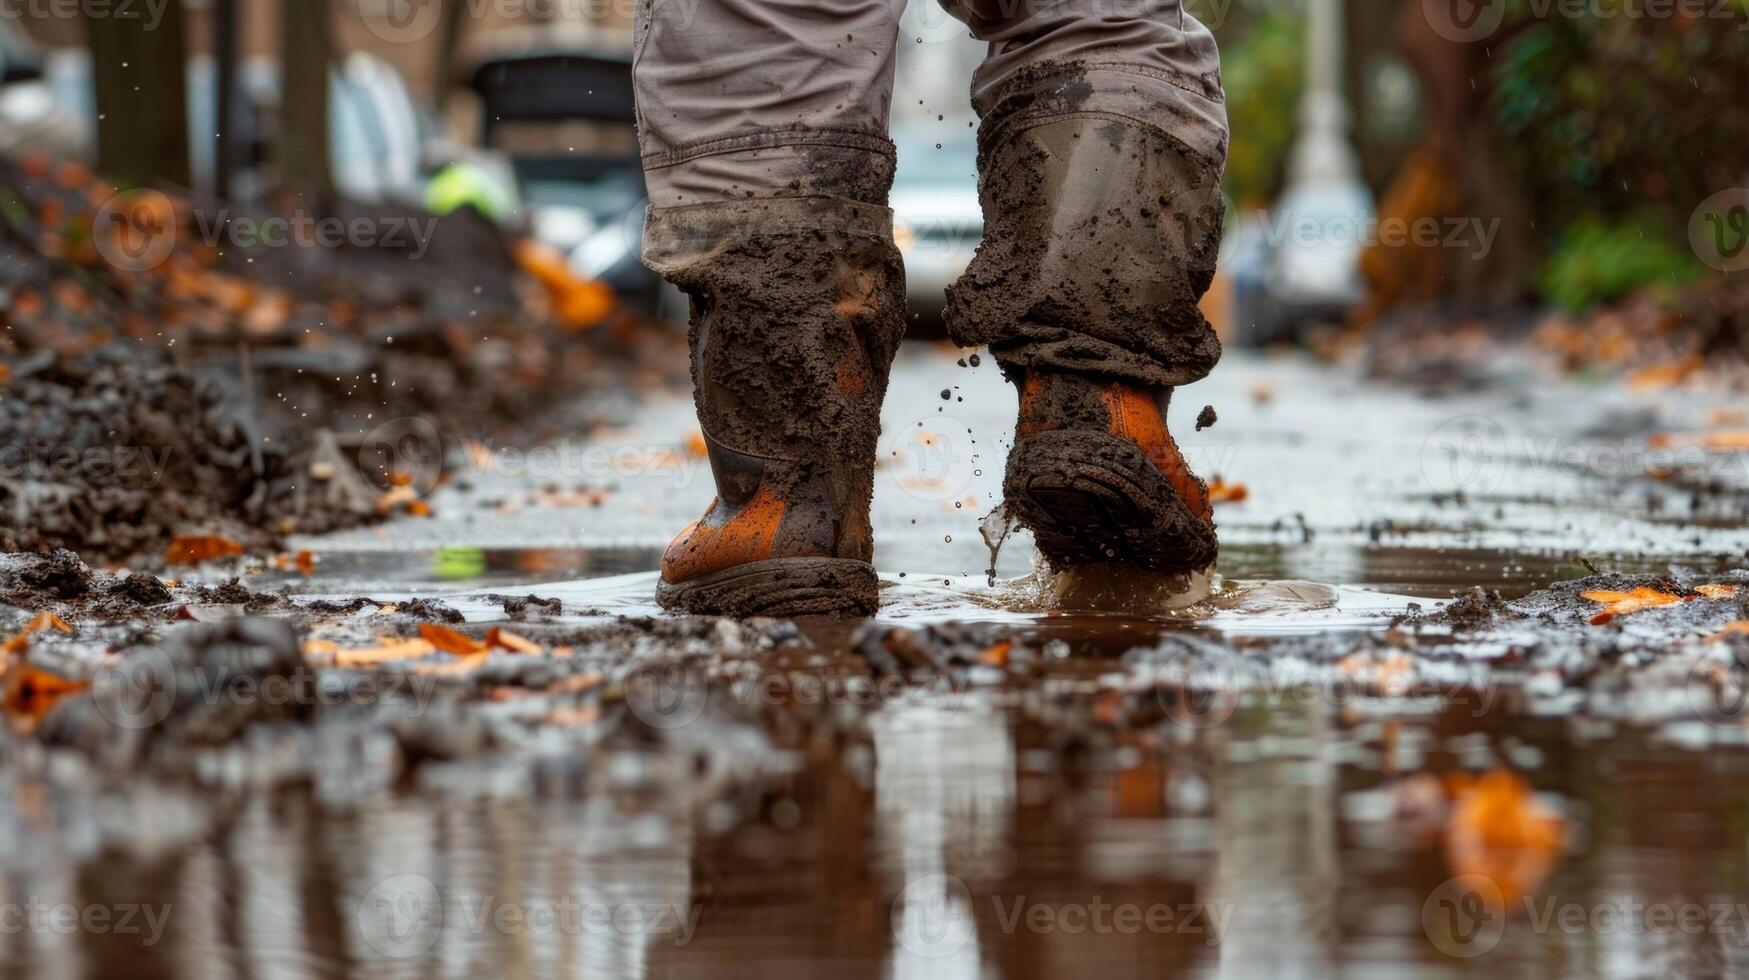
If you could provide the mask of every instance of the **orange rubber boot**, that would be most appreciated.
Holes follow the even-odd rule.
[[[1024,372],[1016,440],[1005,471],[1004,494],[1020,523],[1033,531],[1038,547],[1055,569],[1115,561],[1165,573],[1199,571],[1213,565],[1218,547],[1207,486],[1190,470],[1164,421],[1171,388],[1153,389],[1076,373],[1036,368]]]
[[[657,599],[666,609],[729,616],[868,615],[876,608],[878,589],[869,516],[881,402],[904,321],[903,273],[887,209],[833,197],[747,200],[652,211],[645,259],[689,294],[692,309],[690,333],[696,405],[718,494],[702,518],[682,531],[663,556]]]

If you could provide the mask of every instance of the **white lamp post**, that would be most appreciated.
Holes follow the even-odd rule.
[[[1300,129],[1291,156],[1288,185],[1277,204],[1271,226],[1281,237],[1275,248],[1267,288],[1288,309],[1337,312],[1360,299],[1363,290],[1358,275],[1358,258],[1374,217],[1372,194],[1360,177],[1357,158],[1348,137],[1351,113],[1342,93],[1343,33],[1342,0],[1308,0],[1306,91],[1300,106]]]

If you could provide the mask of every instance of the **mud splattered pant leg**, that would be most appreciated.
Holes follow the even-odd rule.
[[[893,174],[894,152],[888,133],[900,2],[896,0],[641,0],[634,42],[634,71],[641,148],[652,207],[657,210],[738,199],[824,196],[884,207]]]
[[[663,562],[664,581],[678,588],[711,589],[692,580],[770,561],[851,562],[857,586],[808,568],[780,573],[789,588],[844,608],[872,611],[876,593],[869,514],[880,407],[904,321],[904,275],[887,206],[895,155],[887,134],[899,13],[895,0],[640,0],[633,68],[642,156],[650,198],[644,241],[644,261],[688,294],[695,402],[718,493],[695,538],[685,533]],[[740,586],[726,583],[699,603],[675,599],[682,608],[741,611]]]
[[[1174,386],[1201,379],[1220,357],[1220,343],[1196,305],[1212,281],[1223,211],[1219,189],[1227,151],[1227,124],[1215,38],[1175,0],[941,0],[991,47],[973,82],[973,104],[980,116],[980,191],[986,218],[985,241],[968,271],[949,291],[948,327],[957,343],[989,346],[1006,369],[1042,366],[1091,372],[1150,385]]]

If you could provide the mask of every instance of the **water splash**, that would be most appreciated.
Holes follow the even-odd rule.
[[[1003,544],[1018,525],[1018,520],[1008,505],[1005,501],[979,522],[979,533],[989,551],[989,565],[986,572],[988,584],[993,587],[997,583],[996,572],[997,560]]]

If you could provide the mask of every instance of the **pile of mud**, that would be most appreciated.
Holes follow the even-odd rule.
[[[373,245],[264,237],[243,240],[224,230],[242,221],[222,206],[163,195],[130,199],[78,167],[0,159],[5,235],[0,241],[0,309],[8,324],[0,345],[0,547],[11,552],[71,548],[94,559],[154,568],[177,535],[223,538],[253,553],[271,549],[284,534],[331,530],[377,519],[427,491],[465,440],[607,421],[619,410],[602,399],[580,408],[590,393],[675,383],[685,371],[676,336],[632,313],[605,308],[587,330],[513,256],[519,245],[471,209],[443,217],[330,205],[337,227],[425,229],[419,235],[384,235]],[[282,203],[291,228],[300,205]]]
[[[729,803],[784,768],[784,754],[736,705],[666,695],[665,683],[687,676],[685,666],[728,651],[769,651],[796,641],[794,626],[676,618],[623,621],[580,627],[557,622],[557,602],[504,602],[529,648],[468,656],[439,653],[405,659],[339,662],[322,649],[417,641],[429,629],[463,629],[460,615],[443,603],[292,599],[238,585],[181,587],[140,571],[124,576],[93,569],[65,550],[53,555],[0,555],[0,637],[6,648],[0,716],[0,784],[35,780],[56,798],[83,799],[92,805],[73,817],[84,833],[127,851],[175,842],[257,794],[295,790],[342,810],[404,795],[437,800],[530,799],[546,794],[659,798],[677,806]]]

